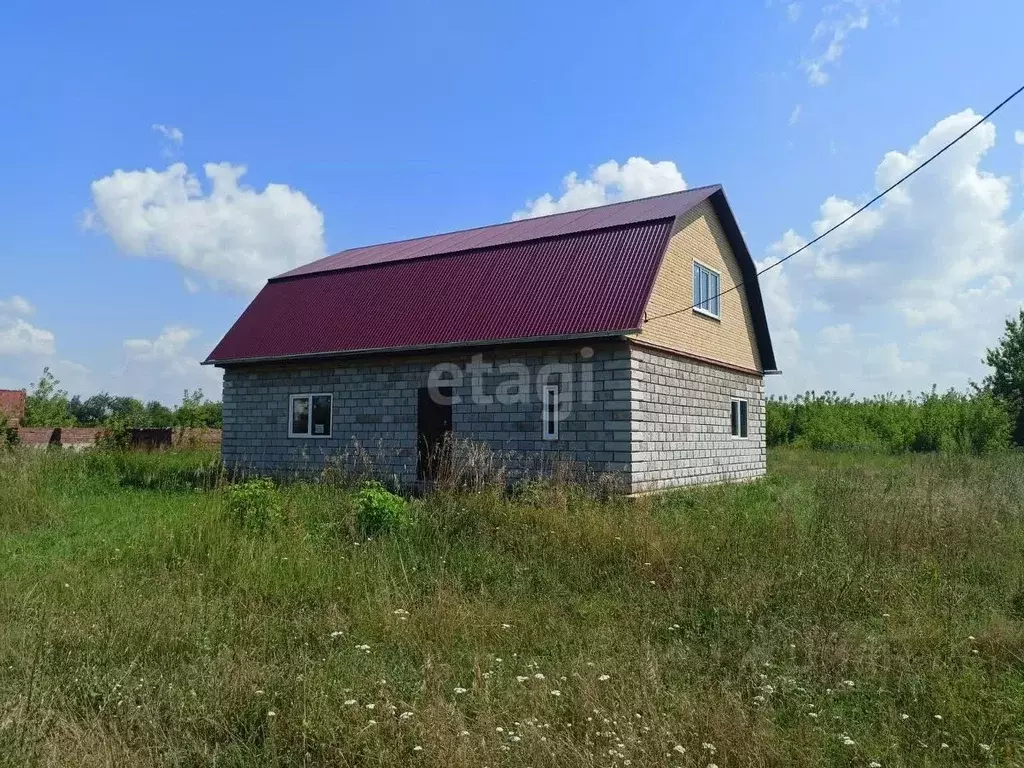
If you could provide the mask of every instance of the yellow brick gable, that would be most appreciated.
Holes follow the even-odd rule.
[[[648,304],[642,331],[633,338],[640,342],[749,370],[762,371],[751,313],[744,288],[728,291],[743,280],[741,270],[710,201],[705,201],[677,218]],[[693,303],[693,265],[694,259],[720,273],[720,320],[689,309]],[[677,313],[664,318],[652,319],[669,312]]]

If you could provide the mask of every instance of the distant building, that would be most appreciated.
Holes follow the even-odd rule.
[[[5,417],[8,423],[13,426],[18,425],[24,416],[25,410],[26,394],[25,390],[4,390],[0,389],[0,416]]]
[[[620,477],[631,492],[758,477],[766,471],[764,375],[776,367],[755,266],[721,187],[717,185],[600,207],[345,251],[271,279],[205,361],[224,369],[222,454],[226,464],[268,472],[308,471],[357,444],[378,451],[382,469],[409,485],[430,480],[446,436],[486,444],[496,451],[543,460],[555,458]]]

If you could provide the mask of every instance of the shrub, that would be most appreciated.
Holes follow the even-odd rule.
[[[18,431],[15,425],[10,425],[5,414],[0,414],[0,450],[12,448],[20,442]]]
[[[356,520],[360,531],[366,535],[375,535],[379,533],[390,532],[406,527],[410,522],[407,501],[384,488],[378,481],[366,481],[356,494],[357,506]]]
[[[767,403],[766,436],[769,445],[795,444],[824,450],[868,450],[897,454],[909,452],[936,452],[980,455],[1008,448],[1013,425],[1005,408],[989,394],[983,392],[969,395],[952,390],[939,395],[934,389],[917,397],[887,395],[858,400],[831,392],[820,394],[810,392],[791,400],[770,398]]]
[[[132,440],[131,424],[128,420],[118,417],[112,417],[97,438],[96,442],[99,447],[105,450],[122,451],[130,449]]]
[[[282,507],[277,489],[273,481],[265,478],[254,478],[229,486],[227,491],[228,507],[233,522],[241,528],[259,533],[263,533],[279,526],[283,519]]]

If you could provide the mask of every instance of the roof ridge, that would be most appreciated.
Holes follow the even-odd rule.
[[[528,245],[578,236],[582,234],[604,232],[620,229],[633,228],[643,225],[674,219],[675,215],[665,215],[634,222],[615,223],[596,227],[580,232],[562,232],[537,236],[514,241],[510,243],[495,243],[484,245],[477,245],[440,252],[419,254],[391,260],[376,261],[349,265],[328,267],[312,272],[296,274],[285,273],[268,278],[267,283],[312,277],[336,272],[374,268],[390,264],[461,255],[473,251],[485,251],[506,247],[512,244],[519,245]]]
[[[342,254],[367,248],[413,242],[446,235],[454,235],[483,230],[527,220],[528,219],[511,219],[511,220],[447,231],[437,232],[430,234],[371,243],[342,249],[323,258],[331,258]],[[595,206],[551,213],[527,218],[532,221],[570,215],[603,208],[607,208],[634,203],[644,200],[650,200],[722,186],[716,183],[687,188],[680,190],[625,200],[620,200]]]

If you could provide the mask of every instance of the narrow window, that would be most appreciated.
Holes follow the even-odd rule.
[[[693,261],[693,307],[695,311],[715,317],[719,317],[720,311],[720,274],[699,262]]]
[[[559,385],[545,385],[543,392],[543,439],[548,440],[558,440]]]
[[[290,396],[289,437],[331,437],[332,409],[332,394],[302,394]]]
[[[746,400],[734,399],[731,402],[731,433],[733,437],[744,438],[748,437],[748,404]]]

